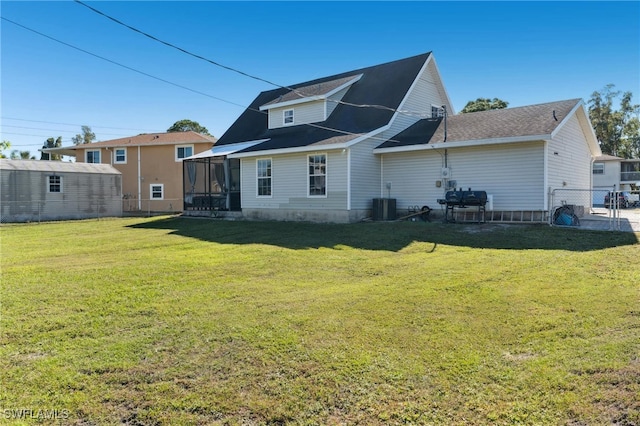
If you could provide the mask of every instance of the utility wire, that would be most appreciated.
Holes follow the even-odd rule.
[[[85,125],[68,123],[54,122],[49,121],[33,120],[18,118],[2,116],[0,119],[7,120],[12,120],[29,122],[38,123],[55,124],[60,125],[81,127]],[[126,130],[143,131],[151,133],[162,132],[160,131],[150,131],[146,129],[132,128],[111,127],[107,126],[99,126],[89,125],[92,129],[95,128],[111,129],[122,130]],[[16,125],[11,127],[17,127]]]
[[[242,105],[196,90],[167,80],[136,69],[88,51],[68,43],[62,41],[25,26],[2,16],[1,19],[34,33],[51,40],[71,48],[108,62],[134,72],[177,87],[217,100],[245,108]]]
[[[5,124],[1,126],[4,128],[8,127],[22,129],[34,130],[43,131],[47,131],[61,133],[74,133],[74,137],[77,132],[74,130],[66,130],[35,127],[22,126],[10,125]],[[129,134],[107,133],[100,133],[104,135],[115,136],[124,136],[122,137],[130,136]]]
[[[152,40],[179,51],[193,57],[204,61],[213,65],[252,79],[266,83],[273,86],[291,91],[303,97],[308,97],[312,95],[290,87],[281,85],[268,80],[220,63],[175,45],[125,23],[79,0],[74,0],[75,2],[112,21]],[[418,112],[405,110],[400,110],[390,107],[382,105],[366,104],[356,104],[334,99],[326,99],[329,101],[348,106],[360,108],[370,108],[386,110],[413,117],[427,117],[427,112],[427,111]],[[428,117],[432,116],[429,110]]]
[[[46,38],[89,55],[143,75],[183,89],[227,103],[231,104],[262,114],[268,114],[267,112],[254,108],[244,106],[239,104],[192,89],[146,73],[93,53],[37,31],[4,17],[0,18],[17,26]],[[304,125],[347,135],[359,136],[362,134],[327,127],[311,123],[305,123]],[[383,138],[371,136],[371,139],[384,141],[391,140]]]

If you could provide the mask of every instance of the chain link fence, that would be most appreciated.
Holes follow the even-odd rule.
[[[629,197],[629,193],[622,191],[616,191],[612,189],[562,189],[552,189],[549,195],[550,201],[549,224],[553,226],[569,226],[584,227],[588,225],[591,228],[603,230],[620,230],[631,220],[635,220],[633,208],[640,207],[640,201]]]

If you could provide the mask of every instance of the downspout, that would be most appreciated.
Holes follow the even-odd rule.
[[[543,195],[544,202],[543,209],[548,212],[550,208],[551,189],[549,185],[549,154],[549,140],[543,140]]]
[[[593,184],[593,165],[595,161],[595,157],[592,155],[590,155],[591,159],[590,164],[591,165],[590,170],[589,177],[590,175],[590,183],[589,188],[590,186],[591,191],[589,192],[590,196],[589,204],[590,208],[590,212],[593,213],[593,189],[594,191]]]
[[[137,164],[138,186],[138,210],[141,210],[141,178],[142,180],[141,173],[141,152],[140,145],[138,145],[137,150]]]
[[[347,147],[347,210],[350,211],[351,209],[351,155],[351,149]]]

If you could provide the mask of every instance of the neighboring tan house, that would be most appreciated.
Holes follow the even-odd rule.
[[[354,222],[371,216],[374,199],[395,198],[397,208],[406,211],[415,206],[437,207],[447,190],[455,186],[488,192],[492,200],[488,208],[494,211],[523,212],[544,222],[549,209],[549,189],[554,188],[591,188],[591,166],[593,158],[601,154],[583,102],[577,99],[516,108],[455,115],[432,52],[260,93],[210,151],[184,163],[218,164],[222,173],[209,172],[208,179],[215,182],[223,195],[233,185],[237,189],[238,208],[245,218],[339,222]],[[224,207],[214,203],[203,203],[217,208]],[[228,172],[235,169],[239,178]]]
[[[216,141],[215,137],[203,135],[192,131],[185,132],[153,133],[87,144],[42,150],[45,151],[75,157],[77,163],[99,163],[112,165],[122,173],[123,211],[182,212],[183,200],[183,172],[182,163],[183,159],[210,149]]]
[[[1,222],[24,222],[94,218],[111,216],[116,217],[122,215],[121,173],[112,166],[105,164],[86,164],[57,161],[16,160],[0,159],[0,166]]]

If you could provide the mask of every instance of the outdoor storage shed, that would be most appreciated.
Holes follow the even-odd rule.
[[[77,219],[93,218],[122,215],[122,198],[121,173],[112,166],[105,164],[74,163],[57,161],[15,160],[0,159],[0,169],[1,223]]]

